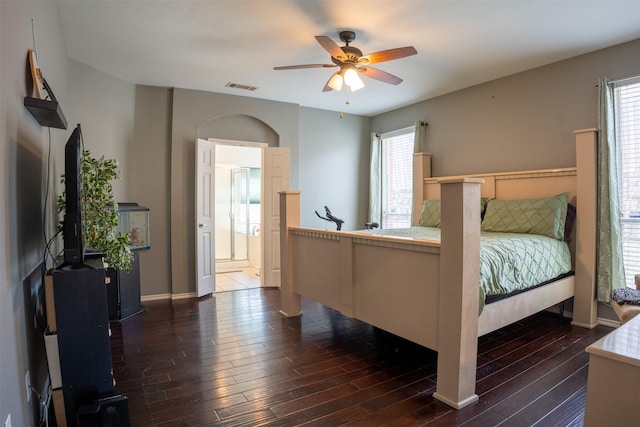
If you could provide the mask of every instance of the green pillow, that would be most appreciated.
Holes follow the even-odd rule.
[[[568,193],[564,193],[548,198],[512,200],[499,200],[493,199],[488,202],[486,212],[482,224],[482,231],[525,233],[542,235],[561,240],[563,239],[567,211]]]
[[[419,226],[428,227],[440,227],[441,223],[441,204],[440,200],[424,200],[423,203],[421,216],[418,224]]]
[[[421,216],[418,224],[419,226],[430,227],[441,227],[441,204],[440,200],[424,200],[423,203]],[[490,199],[482,196],[481,201],[481,205],[480,209],[481,213],[481,218],[484,214],[487,203]]]

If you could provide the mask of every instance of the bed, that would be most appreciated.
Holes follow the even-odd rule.
[[[573,324],[584,327],[593,327],[597,324],[594,280],[595,260],[595,154],[596,130],[576,131],[576,168],[570,168],[432,178],[430,174],[430,158],[427,153],[414,156],[414,225],[419,221],[424,200],[440,200],[440,240],[390,235],[384,233],[336,231],[300,227],[300,191],[280,192],[281,313],[286,316],[301,316],[300,297],[305,297],[438,352],[437,385],[434,397],[457,409],[477,401],[475,386],[478,337],[553,306],[573,297]],[[576,207],[576,219],[571,229],[569,249],[572,274],[562,276],[548,283],[489,304],[482,304],[480,297],[481,198],[503,200],[548,198],[565,192],[570,203]]]

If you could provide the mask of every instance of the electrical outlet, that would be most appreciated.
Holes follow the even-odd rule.
[[[12,427],[11,416],[11,414],[8,414],[4,424],[4,427]]]
[[[27,402],[30,402],[31,398],[31,388],[29,371],[27,371],[25,375],[25,382],[27,398]]]

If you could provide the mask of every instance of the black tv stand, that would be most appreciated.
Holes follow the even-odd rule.
[[[65,424],[70,427],[79,426],[76,416],[80,407],[114,394],[114,389],[105,284],[105,269],[92,267],[73,269],[54,269],[45,277],[47,298],[48,335],[54,335],[57,345],[59,365],[57,377],[61,379],[61,385],[53,385],[54,405],[58,425]]]

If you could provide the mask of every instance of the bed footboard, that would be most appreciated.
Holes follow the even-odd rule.
[[[477,348],[479,281],[479,260],[480,184],[484,181],[475,177],[442,181],[442,236],[446,243],[401,239],[363,233],[318,230],[299,227],[299,191],[280,192],[281,223],[281,260],[282,272],[281,295],[281,313],[286,316],[300,315],[300,295],[304,296],[331,308],[434,350],[438,351],[438,383],[435,397],[453,407],[460,408],[476,400],[475,387]]]

